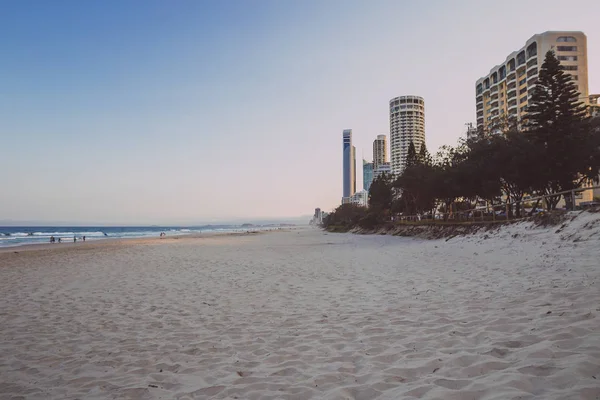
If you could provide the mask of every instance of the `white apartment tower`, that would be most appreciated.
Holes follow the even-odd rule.
[[[576,82],[581,96],[579,101],[589,104],[587,56],[587,38],[583,32],[560,31],[548,31],[531,37],[522,48],[509,54],[504,62],[492,68],[488,74],[476,81],[476,104],[477,128],[487,127],[506,118],[520,118],[525,112],[538,78],[538,73],[544,61],[546,53],[550,50],[554,51],[558,59],[567,73],[571,74]]]
[[[376,139],[374,140],[373,145],[373,170],[377,170],[379,166],[387,162],[388,162],[387,147],[387,139],[386,135],[378,135]]]
[[[394,175],[399,175],[404,169],[409,146],[411,141],[414,143],[417,152],[419,152],[422,145],[425,144],[425,125],[424,102],[423,98],[416,96],[408,95],[410,96],[402,96],[391,99],[389,103],[390,125],[391,171]]]

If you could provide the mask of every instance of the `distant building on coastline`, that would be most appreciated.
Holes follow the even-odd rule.
[[[355,156],[356,150],[352,143],[352,129],[347,129],[343,131],[343,197],[351,197],[356,191],[356,163]]]
[[[373,180],[374,164],[373,162],[370,163],[363,159],[363,189],[368,192],[370,188],[371,184]]]
[[[392,174],[392,168],[390,162],[386,162],[382,164],[373,172],[373,179],[375,179],[384,173],[388,174]]]
[[[466,137],[468,139],[473,139],[477,137],[478,132],[476,128],[474,127],[473,123],[467,123],[466,126],[467,126]]]
[[[322,224],[324,216],[324,214],[320,208],[315,208],[315,211],[312,219],[310,223],[312,225],[318,225]]]
[[[394,98],[389,101],[391,164],[391,170],[394,175],[399,175],[404,169],[410,143],[412,141],[418,154],[420,150],[421,146],[425,144],[425,118],[424,101],[422,97],[409,95]]]
[[[373,145],[373,170],[375,170],[382,164],[388,162],[387,140],[386,135],[378,135],[376,139],[374,140]]]
[[[357,192],[351,196],[342,198],[342,204],[353,204],[358,205],[363,207],[367,207],[368,203],[368,192],[364,190]]]
[[[546,53],[550,50],[554,52],[566,72],[572,76],[577,85],[583,103],[589,104],[587,56],[587,38],[583,32],[560,31],[548,31],[531,37],[522,48],[509,54],[502,63],[493,67],[487,75],[478,79],[475,84],[476,88],[476,110],[477,120],[476,124],[478,129],[491,127],[505,119],[520,119],[525,112],[535,86],[538,80],[538,75],[545,58]]]

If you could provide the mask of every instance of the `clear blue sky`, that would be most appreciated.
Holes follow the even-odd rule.
[[[431,151],[444,144],[453,144],[464,131],[464,123],[475,121],[474,82],[534,34],[549,30],[582,30],[588,35],[589,92],[600,92],[600,0],[577,1],[585,13],[565,12],[564,1],[368,1],[327,0],[323,1],[128,1],[40,1],[16,0],[0,2],[0,161],[0,219],[110,223],[190,223],[235,218],[279,217],[311,214],[315,207],[334,208],[341,199],[342,129],[353,128],[357,153],[371,159],[371,143],[377,134],[389,134],[387,103],[393,97],[409,93],[426,98],[426,142]]]

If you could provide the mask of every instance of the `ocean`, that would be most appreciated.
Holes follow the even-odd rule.
[[[0,227],[0,247],[20,246],[24,245],[33,244],[49,243],[53,235],[58,242],[58,237],[65,241],[72,241],[75,236],[79,241],[85,236],[86,240],[97,240],[121,238],[131,238],[158,237],[161,232],[165,232],[167,236],[197,233],[220,232],[232,232],[251,229],[253,230],[266,229],[266,226],[228,225],[207,225],[203,226],[189,227],[165,226],[142,226],[104,227],[80,226],[76,227],[60,226]],[[275,226],[268,226],[272,228]]]

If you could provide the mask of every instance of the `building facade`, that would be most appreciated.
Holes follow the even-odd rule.
[[[414,143],[417,153],[425,142],[425,121],[424,100],[420,96],[402,96],[391,99],[389,103],[390,127],[390,140],[391,170],[394,175],[399,175],[404,169],[409,146],[411,141]]]
[[[476,104],[477,128],[490,128],[506,119],[520,119],[525,112],[538,78],[538,74],[544,61],[546,53],[550,50],[554,51],[566,72],[572,75],[578,86],[581,102],[588,104],[587,38],[583,32],[557,31],[548,31],[531,37],[522,48],[509,54],[504,62],[492,68],[488,74],[476,81]]]
[[[373,145],[373,170],[376,170],[382,163],[388,162],[387,139],[386,135],[378,135],[376,139],[374,140]]]
[[[363,159],[363,189],[368,192],[370,188],[371,184],[373,180],[374,164],[373,162],[370,163]]]
[[[467,129],[467,130],[465,134],[468,140],[476,138],[478,136],[478,132],[476,128],[474,127],[473,123],[468,123],[467,125],[466,123]]]
[[[320,208],[315,208],[315,212],[313,218],[314,224],[320,225],[323,221],[323,213]]]
[[[388,162],[386,162],[382,164],[373,172],[373,179],[375,179],[384,173],[389,174],[393,173],[392,172],[391,164]]]
[[[343,197],[349,197],[356,192],[356,179],[355,148],[352,144],[352,129],[347,129],[343,131]]]
[[[600,100],[600,94],[590,94],[589,97],[590,111],[590,115],[593,117],[600,117],[600,103],[599,98]]]
[[[367,207],[368,205],[368,194],[369,193],[364,190],[352,194],[354,195],[347,197],[343,197],[342,202],[342,204],[353,204],[358,205],[363,207]]]

